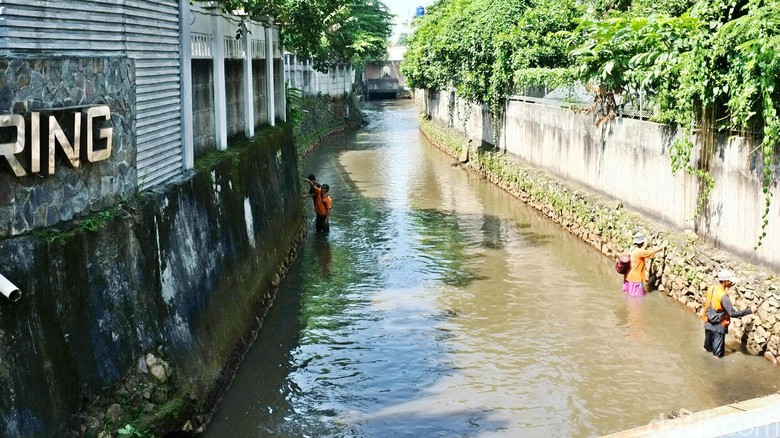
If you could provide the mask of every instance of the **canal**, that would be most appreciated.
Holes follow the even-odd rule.
[[[432,147],[417,129],[418,108],[410,102],[368,104],[366,111],[370,124],[358,132],[332,137],[307,158],[304,172],[331,186],[333,209],[329,236],[309,234],[256,340],[209,424],[206,437],[382,437],[595,436],[649,423],[681,407],[694,411],[776,392],[777,371],[762,358],[733,353],[720,360],[702,352],[703,326],[689,311],[656,292],[639,299],[625,297],[611,261],[497,187],[452,164],[454,160]]]

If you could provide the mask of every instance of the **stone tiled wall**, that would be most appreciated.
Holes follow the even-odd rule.
[[[135,193],[137,184],[135,126],[136,122],[135,69],[133,59],[117,58],[7,59],[0,59],[0,114],[23,114],[27,123],[25,152],[15,156],[27,171],[27,176],[17,177],[4,157],[0,156],[0,238],[22,234],[37,228],[49,226],[95,211],[104,209]],[[111,125],[113,129],[112,152],[108,160],[92,163],[82,160],[79,168],[72,168],[58,150],[56,158],[56,174],[50,175],[29,173],[30,153],[30,112],[41,112],[41,149],[48,146],[48,118],[51,114],[58,118],[96,105],[108,105],[111,111]],[[17,130],[3,127],[0,131],[0,143],[14,142]],[[82,150],[85,150],[86,136],[82,131]],[[64,127],[68,137],[72,142],[73,134]]]
[[[212,60],[200,59],[196,59],[192,61],[193,103],[193,116],[194,138],[195,158],[200,157],[216,149],[215,124],[213,68],[212,64]]]

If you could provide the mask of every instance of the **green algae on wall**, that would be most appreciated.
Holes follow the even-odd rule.
[[[0,436],[71,436],[71,431],[114,432],[117,425],[130,421],[143,432],[161,433],[170,428],[180,428],[211,408],[252,340],[274,298],[277,285],[291,263],[304,231],[296,153],[289,128],[284,126],[205,163],[199,159],[199,170],[111,209],[110,213],[67,223],[48,232],[0,240],[0,265],[5,275],[23,289],[23,298],[18,303],[0,303],[0,377],[7,384],[0,387]],[[134,390],[144,379],[129,380],[149,354],[164,358],[171,375],[138,406]],[[111,399],[106,407],[95,400]],[[95,424],[107,417],[111,422]]]

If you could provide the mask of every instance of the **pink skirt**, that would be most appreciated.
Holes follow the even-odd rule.
[[[622,291],[630,296],[639,297],[644,296],[645,292],[644,287],[642,282],[636,282],[624,281]]]

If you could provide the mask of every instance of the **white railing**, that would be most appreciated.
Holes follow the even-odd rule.
[[[193,59],[209,59],[213,57],[212,50],[213,40],[212,35],[201,34],[192,32],[191,35],[191,50]]]
[[[251,41],[251,57],[254,59],[266,59],[266,47],[265,40],[255,39],[253,38]]]
[[[232,59],[242,59],[245,57],[244,48],[244,44],[243,40],[237,39],[234,35],[233,37],[227,36],[223,36],[224,48],[224,54],[225,58]]]

